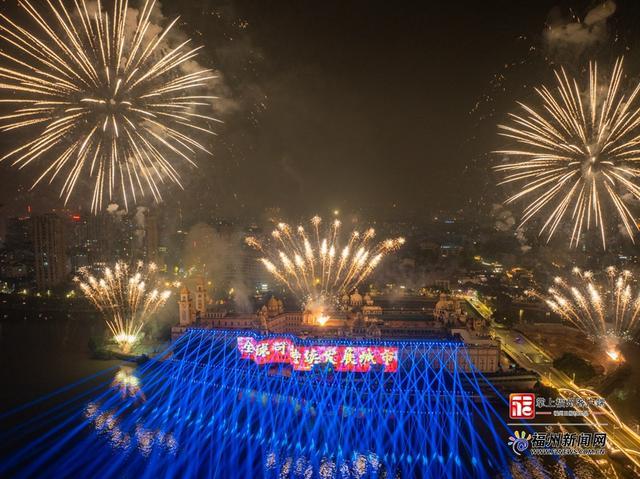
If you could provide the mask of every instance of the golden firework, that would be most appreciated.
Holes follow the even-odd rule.
[[[149,192],[157,202],[162,200],[160,185],[167,180],[181,186],[177,159],[194,165],[192,158],[198,151],[210,153],[202,143],[193,138],[195,133],[213,134],[208,124],[216,119],[198,111],[209,106],[212,96],[199,93],[214,76],[211,70],[201,68],[192,61],[200,48],[190,48],[188,39],[175,46],[167,46],[167,39],[178,18],[158,33],[150,19],[156,0],[145,0],[142,9],[136,13],[128,8],[128,0],[113,0],[113,10],[106,11],[100,1],[74,0],[74,9],[69,10],[62,2],[46,1],[47,9],[39,4],[37,8],[28,0],[18,2],[33,23],[33,29],[20,25],[0,12],[0,35],[3,45],[0,55],[7,66],[0,67],[0,89],[5,95],[0,101],[11,110],[0,117],[0,131],[24,130],[27,141],[0,158],[20,168],[38,162],[42,170],[32,187],[47,179],[50,183],[57,179],[62,185],[59,193],[67,202],[78,182],[86,178],[93,187],[92,210],[96,211],[102,208],[104,198],[112,199],[118,192],[126,207],[129,200]]]
[[[602,338],[632,340],[637,337],[640,324],[638,320],[640,313],[640,291],[635,291],[632,274],[629,270],[618,271],[613,267],[609,267],[598,277],[591,272],[573,268],[573,279],[555,278],[553,287],[549,288],[546,294],[530,293],[545,301],[549,308],[565,320],[584,332],[588,336],[594,338]]]
[[[315,216],[310,220],[311,228],[310,234],[302,224],[294,229],[285,223],[279,223],[273,232],[271,241],[267,246],[254,237],[247,237],[245,243],[265,255],[260,260],[265,267],[276,279],[282,283],[300,300],[307,304],[314,302],[324,302],[338,299],[353,290],[372,273],[386,254],[397,249],[405,243],[404,238],[386,239],[379,243],[374,243],[375,231],[372,227],[362,232],[354,231],[347,237],[343,238],[340,220],[334,220],[322,232],[321,228],[322,220],[319,216]]]
[[[599,83],[597,63],[590,63],[588,86],[584,89],[562,69],[555,72],[556,86],[553,90],[544,86],[536,89],[542,105],[536,109],[520,102],[523,114],[510,114],[512,122],[508,125],[499,125],[500,134],[516,143],[518,148],[495,152],[510,158],[505,163],[494,168],[505,175],[500,184],[517,184],[520,190],[507,199],[507,204],[522,200],[528,200],[523,212],[522,225],[538,215],[543,217],[540,233],[550,240],[560,225],[567,221],[571,224],[571,246],[577,246],[584,231],[593,228],[599,230],[602,243],[606,249],[606,208],[613,209],[632,241],[638,227],[629,205],[629,198],[640,198],[640,188],[637,183],[640,172],[636,163],[640,160],[640,109],[637,103],[640,84],[628,93],[623,87],[623,62],[620,58],[615,64],[608,82]]]
[[[138,262],[135,267],[130,267],[122,261],[118,261],[113,268],[105,268],[103,277],[97,278],[86,268],[79,270],[79,276],[74,278],[82,292],[103,316],[115,340],[120,346],[123,351],[128,352],[139,339],[140,333],[143,327],[153,314],[157,312],[166,302],[170,295],[170,291],[160,291],[153,286],[158,267],[152,263],[146,265],[142,262]]]

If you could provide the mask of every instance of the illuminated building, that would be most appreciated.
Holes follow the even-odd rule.
[[[186,287],[183,287],[181,291],[179,303],[179,326],[186,326],[190,325],[194,323],[193,306],[189,291]]]
[[[131,259],[132,245],[135,236],[133,223],[130,217],[126,215],[118,213],[110,213],[105,211],[97,214],[88,215],[87,224],[87,245],[89,260],[91,264],[100,262],[107,263],[112,261],[116,258]]]
[[[114,235],[111,226],[112,220],[107,212],[101,212],[101,213],[89,216],[87,220],[87,247],[90,264],[109,261],[112,254],[112,244],[114,239]]]
[[[53,213],[41,215],[32,217],[33,227],[33,237],[35,256],[35,266],[36,286],[41,290],[52,288],[62,283],[66,278],[67,272],[64,229],[63,220],[57,215]]]
[[[32,238],[32,225],[30,216],[20,216],[20,217],[7,218],[6,224],[5,247],[8,249],[31,249],[33,245]]]
[[[26,286],[30,287],[34,279],[34,261],[33,234],[31,216],[22,216],[7,219],[6,224],[6,231],[4,248],[0,253],[0,277],[15,286]]]
[[[236,314],[210,302],[203,282],[199,281],[193,296],[187,288],[183,288],[179,304],[179,325],[172,328],[172,335],[175,340],[192,327],[217,330],[259,331],[266,334],[289,335],[305,338],[340,338],[382,341],[389,340],[454,340],[466,345],[466,355],[481,372],[495,372],[499,371],[500,343],[488,337],[484,321],[465,309],[465,299],[442,296],[437,303],[426,303],[424,299],[399,305],[383,300],[377,305],[370,296],[355,292],[347,298],[349,307],[345,311],[329,312],[320,316],[309,311],[286,311],[281,300],[274,297],[269,298],[255,314]],[[469,368],[468,364],[462,364],[458,367]]]
[[[88,248],[89,244],[88,237],[88,220],[85,216],[78,214],[70,214],[67,227],[68,249],[68,256],[70,261],[71,271],[76,271],[80,268],[89,265],[89,253]]]

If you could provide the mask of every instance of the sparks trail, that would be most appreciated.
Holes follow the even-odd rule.
[[[86,0],[74,0],[75,11],[68,10],[62,1],[46,0],[47,7],[24,0],[19,3],[33,22],[34,29],[19,25],[0,12],[0,55],[8,66],[0,68],[0,89],[4,94],[0,102],[11,109],[0,118],[0,131],[24,130],[26,142],[0,158],[20,168],[37,162],[42,170],[32,187],[47,179],[51,184],[56,178],[62,183],[60,194],[67,203],[79,181],[88,180],[93,184],[92,211],[101,210],[105,198],[110,200],[119,192],[126,207],[131,198],[136,203],[138,194],[150,193],[157,202],[161,201],[161,185],[168,180],[181,186],[179,162],[193,164],[193,158],[197,152],[211,153],[194,136],[213,133],[208,125],[219,120],[201,112],[215,97],[201,94],[210,79],[215,78],[211,70],[191,66],[200,48],[190,48],[189,39],[174,47],[166,46],[166,38],[177,22],[177,18],[158,34],[151,33],[154,27],[149,20],[156,0],[146,0],[138,14],[133,33],[126,27],[133,19],[126,0],[113,0],[113,10],[104,8],[100,0],[95,4],[87,4]]]
[[[637,338],[640,328],[640,291],[634,291],[633,274],[626,270],[619,272],[613,267],[608,267],[603,274],[607,280],[600,280],[590,271],[583,271],[577,268],[573,270],[574,277],[569,279],[555,277],[554,284],[546,294],[531,292],[531,294],[544,300],[551,310],[595,340],[605,340],[615,342],[633,340]]]
[[[154,284],[157,271],[156,265],[152,263],[146,265],[142,262],[138,262],[134,268],[121,261],[117,261],[113,269],[106,267],[103,276],[98,279],[86,268],[80,269],[78,277],[74,278],[82,292],[101,314],[113,335],[115,340],[124,352],[128,352],[139,339],[141,330],[148,320],[163,306],[170,295],[170,291],[160,291],[156,288],[148,289]]]
[[[541,87],[535,89],[542,102],[538,109],[519,102],[524,114],[510,114],[511,125],[499,125],[500,135],[512,140],[518,145],[517,149],[500,150],[495,152],[513,158],[494,168],[505,175],[500,184],[516,184],[521,189],[507,199],[507,203],[528,200],[523,213],[522,224],[537,216],[544,216],[540,234],[546,234],[548,242],[563,222],[570,221],[572,225],[571,246],[576,248],[584,231],[594,227],[599,230],[603,247],[606,248],[606,209],[610,209],[616,214],[632,242],[638,228],[627,197],[640,198],[640,187],[637,182],[640,171],[636,163],[640,160],[640,109],[637,102],[640,84],[628,93],[622,86],[623,75],[622,58],[615,62],[608,84],[599,84],[597,63],[589,64],[589,81],[587,89],[581,89],[576,80],[568,76],[563,68],[555,72],[557,84],[555,89]]]
[[[371,228],[363,232],[354,231],[346,238],[341,233],[341,221],[335,220],[321,232],[322,219],[318,216],[311,218],[311,230],[309,234],[302,224],[294,230],[286,223],[279,223],[272,233],[272,241],[265,245],[254,237],[248,237],[244,242],[264,255],[260,260],[268,271],[279,281],[285,285],[298,299],[306,304],[314,302],[335,302],[354,289],[371,274],[385,255],[401,247],[405,242],[404,238],[387,239],[374,245],[375,230]]]

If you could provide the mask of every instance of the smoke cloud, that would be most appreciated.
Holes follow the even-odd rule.
[[[523,228],[516,226],[517,221],[512,212],[500,204],[492,204],[492,215],[494,219],[494,228],[500,232],[512,232],[520,245],[520,249],[522,253],[528,253],[532,248],[529,244]]]
[[[513,229],[516,223],[516,221],[511,211],[507,209],[501,204],[494,204],[492,207],[492,215],[495,219],[494,223],[494,227],[497,231],[504,232],[509,231]]]
[[[220,232],[209,225],[204,223],[198,223],[190,229],[187,235],[183,252],[184,264],[194,276],[201,275],[212,281],[215,287],[226,292],[234,290],[233,294],[236,310],[242,312],[253,312],[253,306],[251,300],[251,289],[244,274],[245,251],[243,249],[243,235],[239,232]]]
[[[146,213],[148,212],[148,208],[142,206],[138,206],[134,215],[133,219],[136,226],[134,232],[138,248],[143,246],[146,233]]]
[[[579,56],[588,49],[604,42],[608,36],[607,20],[616,12],[616,3],[612,0],[607,0],[588,11],[583,20],[573,14],[570,18],[564,17],[557,7],[552,10],[547,21],[547,27],[544,33],[544,40],[551,56]]]
[[[120,221],[127,213],[126,209],[121,209],[119,205],[116,203],[111,203],[107,206],[106,210],[109,215],[114,219]]]

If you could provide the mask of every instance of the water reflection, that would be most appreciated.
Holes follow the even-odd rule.
[[[116,374],[111,385],[115,389],[119,391],[123,399],[127,397],[139,399],[144,402],[146,398],[140,386],[140,380],[134,373],[134,369],[129,366],[121,366],[119,370]]]
[[[279,456],[276,452],[272,451],[266,454],[264,467],[266,471],[274,473],[279,472],[278,477],[283,478],[294,476],[305,478],[318,477],[325,479],[338,477],[345,478],[361,478],[365,476],[382,477],[394,477],[381,462],[379,457],[374,453],[363,454],[355,451],[350,458],[341,458],[337,464],[334,458],[325,456],[320,459],[317,468],[314,468],[314,461],[305,456],[297,457],[286,455]]]
[[[94,428],[99,435],[107,438],[110,445],[114,450],[120,450],[128,453],[134,447],[143,457],[149,457],[155,447],[174,456],[178,450],[178,444],[173,434],[158,430],[153,430],[147,429],[141,424],[135,424],[134,431],[123,431],[120,425],[121,420],[117,417],[115,412],[111,410],[107,411],[102,410],[100,404],[91,402],[87,405],[84,415],[88,421]]]
[[[493,477],[509,468],[510,457],[506,443],[509,434],[502,416],[480,392],[482,378],[460,370],[435,367],[423,358],[443,359],[457,353],[455,345],[439,346],[421,356],[419,351],[409,351],[421,359],[419,364],[404,363],[394,375],[375,370],[367,373],[342,373],[329,380],[328,372],[275,374],[239,357],[235,341],[195,332],[178,342],[170,359],[150,361],[137,369],[119,368],[101,390],[78,393],[76,402],[71,402],[65,415],[53,417],[37,447],[27,448],[16,456],[16,470],[37,469],[52,477],[201,477],[330,478]]]
[[[135,416],[137,406],[147,400],[141,386],[141,379],[137,376],[133,367],[129,366],[121,366],[114,376],[111,386],[113,390],[117,391],[122,402],[116,407],[109,409],[103,407],[100,402],[89,402],[84,411],[84,416],[93,427],[100,437],[106,437],[112,449],[127,452],[135,449],[144,457],[149,457],[155,448],[163,452],[175,455],[178,449],[178,443],[173,434],[159,429],[149,429],[144,427],[142,419],[138,417],[134,418],[133,428],[127,418]],[[108,401],[114,402],[113,395]]]

